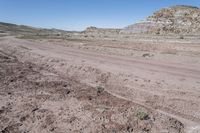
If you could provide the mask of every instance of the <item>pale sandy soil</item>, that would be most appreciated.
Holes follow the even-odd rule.
[[[5,132],[68,132],[133,132],[137,133],[142,132],[163,133],[167,132],[171,133],[182,132],[196,133],[200,132],[200,43],[153,41],[149,42],[145,41],[138,41],[90,40],[80,40],[76,39],[64,40],[22,40],[11,37],[5,37],[0,39],[0,55],[1,59],[0,72],[1,76],[0,113],[0,131]],[[138,112],[144,114],[149,115],[143,119],[138,118]],[[97,88],[105,88],[99,95]]]

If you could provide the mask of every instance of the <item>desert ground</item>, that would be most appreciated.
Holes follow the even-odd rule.
[[[182,38],[164,38],[160,37],[152,39],[144,36],[138,37],[97,37],[82,36],[50,39],[46,38],[24,38],[9,36],[2,36],[0,39],[0,131],[3,133],[34,133],[38,132],[43,133],[51,132],[58,133],[131,133],[200,133],[200,39]]]

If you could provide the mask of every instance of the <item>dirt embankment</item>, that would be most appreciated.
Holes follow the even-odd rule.
[[[46,70],[41,66],[34,65],[30,62],[19,62],[15,56],[6,54],[0,50],[0,79],[1,90],[0,99],[1,106],[0,109],[0,129],[2,133],[36,132],[111,132],[160,132],[164,131],[177,132],[182,132],[184,127],[183,124],[172,118],[157,113],[128,101],[117,98],[104,91],[104,88],[99,87],[95,88],[82,84],[74,79],[60,76]]]

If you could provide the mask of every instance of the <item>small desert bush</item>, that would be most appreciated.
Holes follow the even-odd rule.
[[[104,88],[100,86],[97,86],[97,95],[100,95],[104,90]]]
[[[137,118],[141,120],[147,120],[149,117],[148,113],[143,109],[138,109],[136,113]]]
[[[179,39],[184,39],[184,36],[180,36]]]

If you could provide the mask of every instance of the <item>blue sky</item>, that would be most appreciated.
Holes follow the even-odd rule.
[[[200,0],[0,0],[0,21],[13,23],[33,26],[37,27],[52,28],[56,28],[68,30],[82,30],[89,26],[119,28],[121,28],[138,21],[143,20],[150,15],[155,11],[161,8],[166,7],[173,5],[191,5],[200,7]]]

